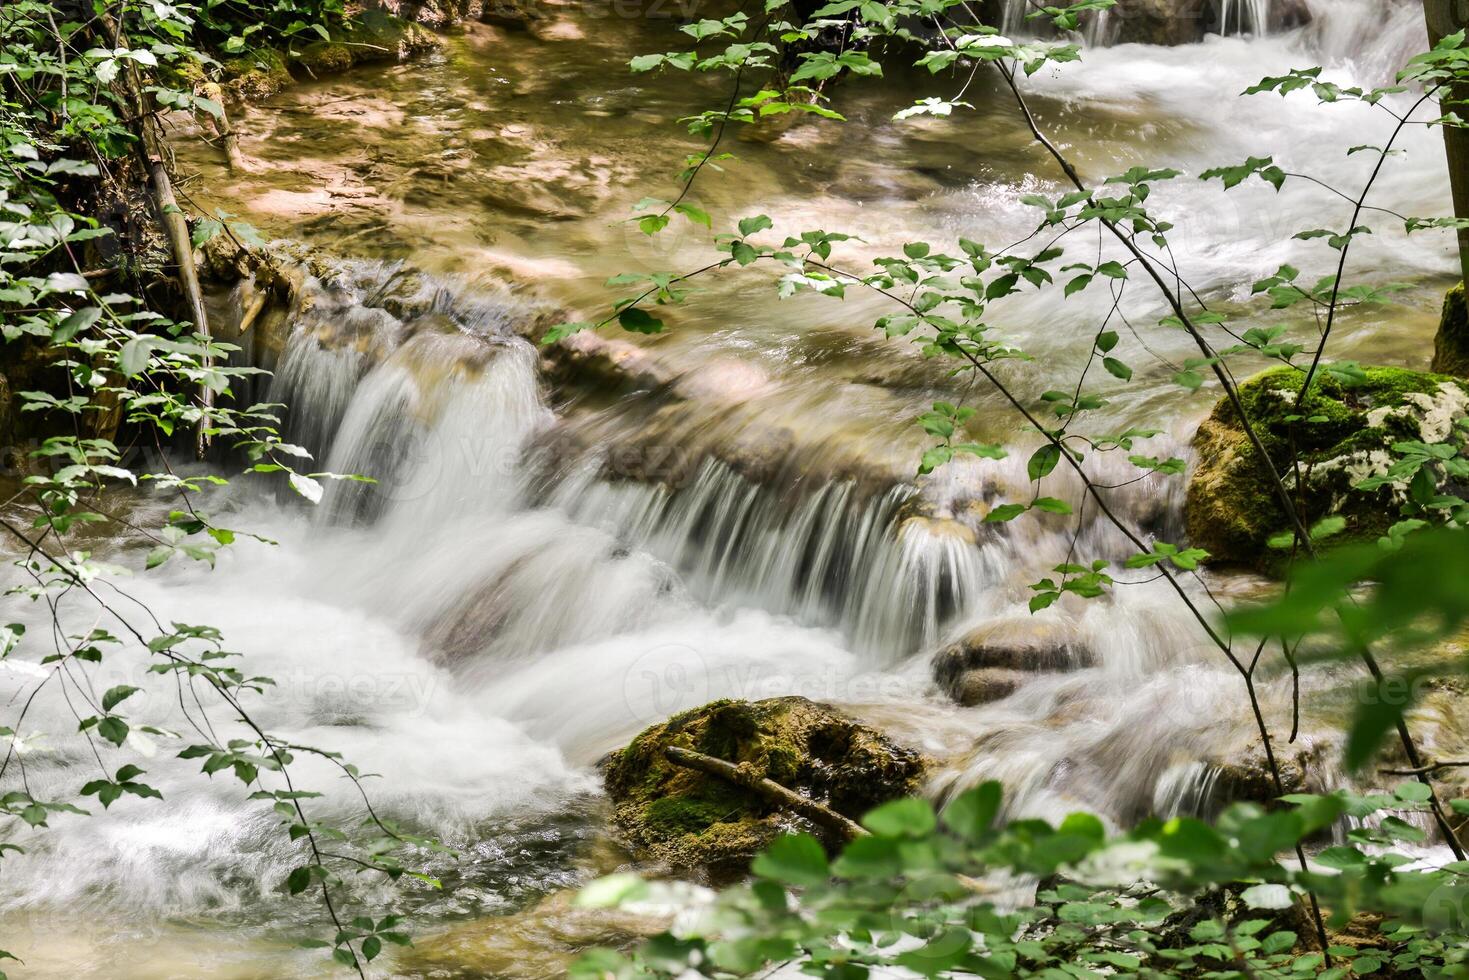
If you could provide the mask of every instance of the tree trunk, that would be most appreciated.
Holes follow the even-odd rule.
[[[1455,213],[1459,218],[1469,218],[1469,129],[1452,126],[1443,127]],[[1423,0],[1430,42],[1436,46],[1442,38],[1469,26],[1469,0]],[[1445,112],[1456,111],[1469,120],[1469,93],[1464,86],[1456,86],[1445,103]],[[1464,279],[1469,282],[1469,228],[1458,230],[1461,271]]]

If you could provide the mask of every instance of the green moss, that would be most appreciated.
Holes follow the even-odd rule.
[[[244,101],[258,101],[269,98],[289,86],[293,82],[281,52],[271,49],[259,49],[244,56],[227,60],[222,63],[225,85],[237,99]]]
[[[723,700],[680,714],[639,734],[628,746],[604,761],[605,784],[614,804],[617,823],[632,844],[678,868],[701,868],[716,878],[742,873],[750,858],[781,831],[800,821],[762,798],[724,780],[671,764],[663,750],[673,744],[752,768],[757,773],[856,818],[883,801],[916,791],[924,768],[922,757],[889,741],[885,736],[827,707],[796,696],[754,702]]]
[[[342,72],[352,67],[355,62],[352,48],[344,43],[332,41],[318,41],[308,45],[295,56],[295,61],[309,76],[316,77]]]
[[[740,814],[741,808],[739,800],[731,799],[721,802],[712,800],[683,797],[665,797],[651,801],[643,813],[643,818],[651,831],[668,836],[701,832]]]
[[[1419,439],[1423,412],[1416,396],[1440,397],[1445,385],[1465,387],[1448,376],[1391,367],[1366,368],[1364,383],[1350,385],[1331,375],[1319,374],[1305,400],[1299,400],[1304,373],[1283,366],[1262,373],[1239,387],[1240,402],[1272,463],[1285,480],[1307,524],[1332,514],[1347,518],[1347,532],[1332,540],[1336,543],[1375,539],[1398,519],[1398,500],[1392,487],[1366,493],[1353,487],[1370,467],[1384,468],[1394,442]],[[1190,537],[1217,561],[1251,566],[1266,573],[1275,571],[1285,554],[1268,548],[1269,538],[1290,528],[1274,483],[1229,402],[1222,400],[1199,430],[1195,443],[1199,464],[1189,485],[1185,512]],[[1291,468],[1293,454],[1299,465]]]

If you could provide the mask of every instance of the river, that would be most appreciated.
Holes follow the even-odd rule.
[[[296,86],[237,120],[251,172],[230,176],[204,147],[184,150],[190,197],[339,258],[277,358],[268,396],[290,404],[290,431],[334,471],[375,475],[379,485],[332,483],[319,508],[245,485],[209,500],[224,522],[280,542],[241,541],[212,569],[174,562],[128,585],[161,619],[212,623],[280,688],[257,701],[262,725],[341,752],[364,769],[379,809],[463,848],[462,860],[436,862],[445,890],[353,884],[362,901],[410,914],[421,943],[387,965],[398,976],[555,976],[588,927],[554,897],[628,860],[610,836],[594,763],[649,723],[713,698],[799,694],[836,703],[944,760],[934,794],[997,776],[1008,785],[1011,813],[1055,817],[1085,807],[1121,826],[1145,813],[1207,812],[1221,765],[1251,745],[1238,684],[1161,584],[1129,586],[1108,602],[1058,605],[1039,626],[1026,614],[1027,584],[1069,552],[1066,522],[1039,518],[998,530],[965,517],[1024,483],[1024,455],[914,478],[924,439],[911,420],[936,398],[966,395],[984,436],[1024,443],[1026,435],[992,392],[957,392],[940,367],[873,333],[877,297],[777,299],[770,282],[751,270],[708,281],[658,337],[634,340],[663,385],[612,394],[592,383],[548,383],[522,333],[549,309],[595,312],[611,274],[694,267],[711,253],[686,222],[650,239],[626,221],[639,197],[670,195],[680,156],[694,148],[673,120],[720,101],[723,78],[627,74],[631,55],[673,46],[675,23],[593,4],[556,7],[540,38],[478,25],[424,60]],[[241,978],[326,975],[321,955],[294,945],[320,916],[312,903],[275,894],[296,859],[268,810],[157,745],[131,745],[166,800],[125,800],[89,819],[60,819],[6,861],[0,930],[26,963],[12,977]],[[1082,63],[1030,79],[1039,120],[1090,178],[1144,163],[1195,172],[1257,155],[1355,189],[1370,163],[1346,148],[1378,139],[1387,115],[1364,107],[1236,95],[1264,75],[1319,62],[1340,83],[1378,84],[1423,38],[1419,11],[1365,0],[1313,0],[1313,25],[1270,37],[1211,37],[1199,45],[1089,47]],[[943,91],[925,72],[876,89],[853,83],[835,93],[850,124],[807,123],[733,142],[724,172],[701,176],[694,198],[721,223],[765,212],[780,232],[813,226],[859,234],[853,265],[916,237],[1007,243],[1028,233],[1036,215],[1018,197],[1060,191],[1058,176],[1001,91],[978,89],[962,118],[893,122],[906,100]],[[1324,274],[1326,250],[1289,237],[1348,206],[1322,189],[1183,181],[1160,183],[1151,205],[1175,217],[1174,251],[1195,290],[1249,324],[1275,320],[1246,310],[1250,284],[1286,262]],[[1451,238],[1433,232],[1408,238],[1385,216],[1354,250],[1354,267],[1373,280],[1407,283],[1395,304],[1352,309],[1336,353],[1366,362],[1426,367],[1441,297],[1456,272]],[[993,624],[1063,633],[1088,654],[1081,669],[1037,676],[1003,701],[960,709],[934,690],[928,661],[951,638]],[[994,319],[1037,360],[1005,371],[1022,391],[1081,366],[1111,297],[1092,289],[1062,304],[1052,290],[1005,299]],[[1152,351],[1103,417],[1164,428],[1148,451],[1179,456],[1214,397],[1170,382],[1185,345],[1149,327]],[[1373,202],[1408,215],[1447,213],[1447,181],[1438,133],[1411,130]],[[27,771],[33,789],[70,785],[81,758],[64,703],[40,701]],[[1182,479],[1149,478],[1115,497],[1128,514],[1167,539],[1180,539]],[[361,815],[354,795],[309,759],[301,779],[329,792],[322,808],[347,821]],[[1334,777],[1309,717],[1296,756],[1319,784]],[[1080,546],[1095,555],[1128,553],[1106,526],[1086,524]],[[1138,288],[1122,307],[1134,325],[1156,322],[1162,306]],[[1271,724],[1288,728],[1289,687],[1276,681],[1264,693]],[[176,704],[137,699],[138,716],[177,729]],[[1260,583],[1241,575],[1213,577],[1225,594],[1250,594]],[[1231,4],[1233,23],[1251,25],[1263,3]],[[1341,677],[1312,674],[1307,689],[1330,691]],[[1077,496],[1059,474],[1046,492]]]

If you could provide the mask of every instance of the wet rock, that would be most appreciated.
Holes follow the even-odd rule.
[[[534,0],[486,0],[480,19],[486,23],[513,30],[533,30],[546,16]]]
[[[1448,292],[1445,298],[1440,324],[1435,339],[1432,370],[1437,373],[1469,378],[1469,309],[1466,305],[1464,284],[1461,282]]]
[[[1277,745],[1277,763],[1282,788],[1278,789],[1263,750],[1256,744],[1239,757],[1209,763],[1208,791],[1205,798],[1199,801],[1199,813],[1210,818],[1231,803],[1250,802],[1275,806],[1280,796],[1285,794],[1327,791],[1315,774],[1320,772],[1325,745],[1299,746]]]
[[[1469,387],[1444,375],[1393,368],[1366,368],[1366,383],[1348,387],[1334,377],[1319,374],[1310,397],[1296,409],[1303,374],[1292,368],[1278,368],[1261,374],[1240,386],[1241,399],[1272,461],[1304,508],[1302,518],[1308,526],[1331,514],[1346,518],[1347,530],[1330,540],[1333,544],[1376,539],[1395,521],[1407,493],[1406,485],[1391,485],[1369,492],[1355,489],[1354,483],[1385,473],[1396,458],[1391,446],[1400,441],[1464,443],[1464,433],[1454,424],[1469,414]],[[1194,442],[1197,466],[1189,481],[1185,507],[1187,530],[1193,543],[1209,551],[1213,562],[1243,565],[1268,574],[1278,570],[1285,553],[1268,547],[1269,538],[1290,528],[1268,474],[1230,404],[1223,399],[1198,429]],[[1293,444],[1299,453],[1303,486],[1297,487],[1295,471],[1287,465]]]
[[[1001,700],[1016,692],[1032,675],[1026,672],[1001,668],[981,668],[963,671],[945,690],[960,706],[971,707]]]
[[[1120,0],[1110,13],[1116,22],[1116,41],[1163,45],[1177,45],[1193,43],[1203,38],[1206,27],[1201,6],[1198,0]]]
[[[566,976],[575,957],[591,947],[627,948],[668,928],[673,913],[654,914],[615,909],[577,907],[574,889],[550,894],[532,908],[509,915],[485,917],[461,924],[440,933],[417,938],[402,960],[417,975],[467,977],[495,977],[510,980],[527,980]]]
[[[616,337],[609,337],[589,331],[582,331],[558,343],[541,348],[543,366],[557,379],[604,385],[613,390],[661,388],[671,385],[676,376],[672,370],[644,348]],[[533,334],[527,338],[535,342],[538,337]]]
[[[482,14],[483,0],[377,0],[370,6],[403,20],[438,29],[447,28],[464,21],[476,19]]]
[[[1074,628],[1059,617],[1002,619],[979,626],[937,653],[933,661],[933,675],[938,687],[961,705],[972,706],[1007,697],[1028,679],[1038,673],[1074,670],[1093,665],[1096,659]]]
[[[924,757],[830,707],[799,697],[785,697],[754,702],[723,700],[686,712],[645,730],[628,747],[606,759],[604,774],[617,825],[633,846],[676,869],[701,869],[717,881],[742,874],[751,858],[780,833],[794,829],[815,830],[802,820],[723,780],[671,764],[662,753],[666,746],[679,746],[753,768],[757,774],[821,802],[855,820],[881,802],[916,792],[927,764]]]

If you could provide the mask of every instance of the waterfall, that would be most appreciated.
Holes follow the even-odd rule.
[[[1233,34],[1263,34],[1269,32],[1270,26],[1271,0],[1219,0],[1218,33],[1227,36]]]
[[[1174,16],[1192,20],[1205,15],[1205,25],[1210,32],[1228,36],[1269,33],[1274,27],[1272,0],[1210,0],[1202,13],[1197,3],[1180,4]],[[1084,13],[1082,20],[1082,36],[1088,46],[1104,46],[1119,40],[1137,40],[1126,35],[1126,26],[1130,17],[1137,16],[1126,0],[1122,0],[1114,9]],[[1002,33],[1023,35],[1035,32],[1044,21],[1030,17],[1037,7],[1029,0],[1004,0],[998,25]],[[1149,12],[1150,19],[1156,20],[1160,15]],[[1047,31],[1048,26],[1041,26],[1038,30]]]

